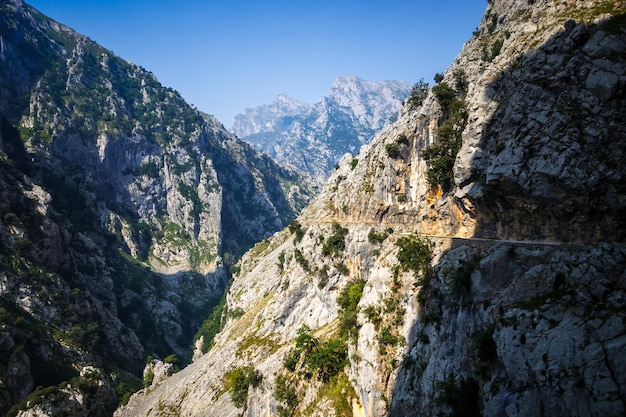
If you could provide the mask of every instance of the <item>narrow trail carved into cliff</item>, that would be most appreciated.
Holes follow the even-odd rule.
[[[443,235],[424,233],[419,232],[415,230],[407,231],[402,230],[398,232],[401,235],[408,235],[416,233],[420,236],[430,239],[452,240],[455,246],[461,246],[462,242],[483,244],[492,246],[499,243],[522,245],[532,245],[563,246],[578,247],[592,244],[596,245],[608,242],[570,242],[543,240],[528,240],[502,239],[479,237],[473,237],[454,235]],[[344,220],[333,219],[331,220],[316,220],[315,223],[320,224],[331,224],[335,222],[339,223],[343,226],[348,225],[358,225],[376,227],[406,229],[411,229],[415,227],[406,223],[394,223],[371,221],[356,221],[352,220],[348,221]]]

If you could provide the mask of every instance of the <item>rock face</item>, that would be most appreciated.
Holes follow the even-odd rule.
[[[594,1],[492,0],[476,32],[437,85],[411,95],[395,123],[382,131],[356,155],[344,156],[319,195],[289,227],[256,246],[242,258],[228,296],[223,328],[210,351],[185,369],[148,390],[136,394],[115,416],[220,415],[408,416],[448,416],[623,415],[626,411],[625,320],[626,294],[625,189],[625,147],[626,23],[624,2]]]
[[[395,118],[402,103],[411,91],[411,85],[400,81],[366,81],[354,76],[343,76],[336,79],[327,96],[323,97],[320,102],[313,105],[304,104],[281,94],[270,104],[251,109],[246,109],[245,113],[236,115],[232,131],[243,139],[250,142],[282,163],[296,167],[309,174],[318,185],[323,185],[332,169],[346,152],[356,153],[362,145],[370,141],[374,134],[387,125]]]
[[[44,16],[21,1],[1,1],[0,6],[0,252],[0,319],[2,323],[0,373],[0,413],[30,408],[41,414],[54,405],[72,415],[109,415],[125,395],[141,386],[140,376],[148,354],[161,358],[176,353],[181,361],[190,356],[194,333],[223,293],[229,277],[228,268],[248,247],[287,225],[310,197],[310,192],[300,174],[282,167],[227,131],[218,121],[188,106],[176,91],[161,86],[151,73],[120,58],[72,30]],[[82,371],[92,365],[95,371]]]

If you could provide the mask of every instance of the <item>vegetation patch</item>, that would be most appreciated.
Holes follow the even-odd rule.
[[[432,260],[433,256],[431,243],[426,239],[421,238],[416,234],[401,237],[397,240],[396,245],[399,249],[396,256],[402,270],[411,271],[415,274],[417,285],[424,285],[430,281],[434,275],[434,271],[432,265]]]
[[[435,402],[443,411],[438,415],[449,417],[478,417],[482,416],[480,409],[480,390],[478,382],[472,378],[467,378],[457,379],[453,373],[444,380],[436,383],[436,388],[438,392]]]
[[[301,224],[296,220],[294,220],[289,224],[288,228],[291,233],[295,235],[294,242],[295,243],[297,243],[301,241],[304,235]]]
[[[284,361],[285,368],[292,372],[299,370],[308,378],[315,376],[322,382],[328,382],[329,379],[340,372],[347,364],[347,346],[344,340],[340,338],[333,338],[323,341],[313,336],[309,327],[304,324],[298,331],[295,347],[290,350]]]
[[[422,105],[428,94],[429,88],[429,84],[425,82],[423,78],[422,78],[413,86],[410,95],[407,100],[408,106],[411,111],[415,110]]]
[[[481,365],[488,365],[493,363],[497,358],[497,346],[494,337],[495,325],[491,324],[481,331],[475,333],[472,338],[476,358]]]
[[[244,352],[250,348],[253,348],[256,353],[262,349],[268,355],[274,352],[279,348],[277,342],[270,337],[260,337],[253,335],[245,337],[242,341],[238,346],[238,357],[242,356]]]
[[[295,410],[299,403],[299,400],[295,386],[295,383],[283,375],[279,375],[276,379],[276,384],[274,392],[274,398],[281,403],[277,407],[277,412],[279,417],[289,417],[293,416]]]
[[[364,279],[357,279],[347,284],[342,290],[337,298],[337,302],[340,308],[339,314],[340,330],[340,335],[347,337],[357,338],[359,327],[357,320],[358,311],[358,305],[361,299],[366,282]]]
[[[212,311],[208,318],[204,321],[194,337],[194,342],[202,338],[202,344],[201,349],[203,353],[208,352],[213,346],[215,336],[222,330],[225,323],[226,312],[227,310],[226,300],[227,288],[224,292],[219,301],[212,310]]]
[[[393,159],[397,158],[401,155],[400,154],[399,148],[397,143],[393,142],[394,143],[389,143],[385,145],[385,149],[388,156]]]
[[[263,380],[263,375],[257,370],[250,366],[237,368],[227,373],[226,377],[228,382],[228,390],[232,401],[237,407],[241,408],[246,404],[248,396],[248,391],[250,386],[257,388]]]
[[[279,270],[282,273],[284,271],[285,259],[285,252],[283,249],[278,255],[278,259],[277,266]]]
[[[268,237],[255,245],[249,252],[251,257],[256,258],[260,257],[260,256],[270,245],[271,241]]]
[[[353,417],[352,399],[358,398],[356,393],[348,377],[345,372],[341,372],[337,375],[332,377],[329,382],[323,385],[318,392],[318,395],[315,401],[307,407],[306,412],[312,412],[323,399],[328,399],[332,404],[336,417]]]
[[[116,387],[115,391],[119,399],[118,406],[122,406],[128,403],[131,396],[142,388],[142,383],[134,375],[128,374],[119,374],[116,379],[120,381]]]
[[[444,190],[450,189],[453,179],[453,168],[456,156],[462,145],[462,133],[467,122],[467,105],[464,99],[467,92],[468,84],[466,75],[461,69],[454,72],[455,88],[443,81],[431,89],[439,102],[444,114],[443,119],[438,129],[436,142],[426,147],[422,152],[422,156],[428,163],[427,180],[431,186],[441,185]]]
[[[154,235],[155,240],[160,241],[165,244],[170,245],[177,247],[184,247],[189,245],[191,240],[191,236],[178,224],[173,222],[168,222],[162,229],[155,232]]]
[[[482,258],[480,253],[475,253],[469,260],[461,259],[458,266],[450,266],[443,271],[443,284],[452,291],[460,291],[469,292],[471,288],[471,276],[478,267]]]
[[[389,228],[381,232],[376,231],[375,229],[371,229],[369,233],[368,234],[368,240],[370,243],[377,244],[381,244],[386,240],[389,235],[393,233],[393,228]]]
[[[332,222],[332,235],[327,238],[322,248],[322,254],[326,256],[332,255],[333,256],[340,256],[345,248],[345,242],[344,238],[348,233],[348,229],[342,227],[338,222]]]
[[[150,161],[142,164],[138,172],[139,177],[140,176],[146,176],[150,178],[158,178],[160,175],[160,169],[158,165],[154,161]]]
[[[294,258],[298,264],[302,267],[305,272],[310,272],[311,270],[308,260],[304,257],[302,253],[299,249],[295,249],[294,252]]]

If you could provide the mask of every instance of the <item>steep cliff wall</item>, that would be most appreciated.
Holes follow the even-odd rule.
[[[624,105],[626,29],[623,1],[499,1],[488,1],[484,19],[457,59],[432,88],[410,98],[396,122],[353,156],[343,159],[322,192],[291,226],[246,253],[230,290],[224,330],[216,337],[213,349],[178,374],[136,395],[117,415],[239,415],[367,416],[446,415],[454,416],[619,415],[626,413],[624,360],[626,267],[623,212],[624,204]]]
[[[307,185],[296,172],[284,168],[227,132],[218,121],[188,106],[176,91],[161,86],[152,73],[120,58],[67,27],[45,17],[21,1],[0,1],[0,216],[0,319],[2,323],[0,371],[0,413],[7,413],[11,407],[65,410],[72,415],[109,415],[125,395],[141,386],[141,371],[149,354],[162,359],[175,353],[181,361],[190,356],[194,333],[220,298],[229,279],[228,266],[250,246],[288,224],[310,197]]]

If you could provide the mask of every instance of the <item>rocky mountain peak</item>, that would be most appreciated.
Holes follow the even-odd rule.
[[[397,108],[394,106],[385,108],[391,103],[400,103],[407,97],[407,93],[411,88],[411,84],[401,81],[380,81],[376,82],[364,80],[355,76],[343,76],[336,79],[327,96],[341,106],[351,108],[353,113],[360,123],[375,131],[379,130],[391,121],[390,113]]]
[[[303,103],[284,94],[279,94],[271,103],[252,108],[246,109],[243,114],[239,114],[235,116],[233,125],[231,131],[242,138],[260,133],[271,132],[287,123],[291,118],[300,116],[307,113],[311,107],[310,105]]]
[[[245,113],[236,116],[233,131],[242,138],[252,143],[282,163],[296,167],[311,176],[315,184],[320,185],[325,181],[330,171],[346,152],[356,153],[361,145],[367,142],[374,133],[393,120],[402,102],[407,96],[411,88],[409,84],[399,81],[367,81],[354,76],[343,76],[336,79],[327,95],[314,105],[303,105],[279,96],[273,103],[252,109],[247,109]]]

